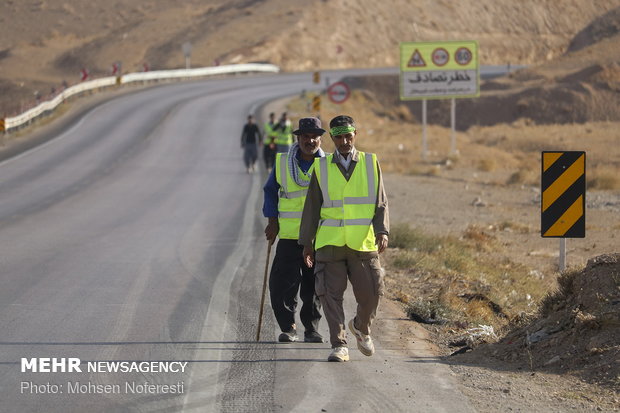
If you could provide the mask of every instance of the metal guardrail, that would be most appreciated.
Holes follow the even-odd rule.
[[[165,70],[148,72],[130,73],[119,77],[111,76],[83,82],[65,89],[52,99],[44,102],[18,115],[0,120],[0,132],[4,131],[6,132],[19,127],[46,113],[52,111],[64,101],[72,96],[88,91],[111,86],[126,84],[134,82],[188,78],[223,74],[257,72],[267,72],[276,73],[280,71],[279,67],[271,64],[256,64],[242,64],[190,69]]]

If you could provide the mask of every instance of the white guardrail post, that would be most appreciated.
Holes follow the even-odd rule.
[[[189,69],[166,70],[134,73],[130,73],[119,77],[112,76],[83,82],[68,88],[63,91],[51,100],[45,101],[34,107],[16,116],[4,118],[1,126],[0,133],[7,133],[12,129],[17,128],[48,112],[52,111],[63,102],[70,97],[83,92],[100,88],[107,87],[141,81],[149,81],[198,77],[223,74],[258,72],[267,72],[276,73],[280,71],[279,67],[271,64],[251,63],[247,64],[226,65],[220,66]]]

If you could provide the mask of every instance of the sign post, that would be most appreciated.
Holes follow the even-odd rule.
[[[456,117],[456,101],[453,97],[451,100],[451,145],[450,154],[455,156],[458,152],[456,145],[456,133],[455,129]]]
[[[451,154],[457,153],[456,145],[455,126],[456,121],[455,98],[479,97],[480,91],[480,76],[478,56],[478,43],[474,41],[448,41],[444,42],[405,42],[400,44],[400,100],[422,100],[423,120],[423,155],[424,159],[427,153],[426,142],[426,99],[452,99],[451,108]]]
[[[192,46],[190,42],[186,42],[182,45],[182,49],[185,57],[185,63],[186,69],[190,69],[191,67],[191,56]]]
[[[427,99],[423,99],[422,102],[422,157],[425,161],[428,155],[427,134]]]
[[[559,265],[559,270],[563,272],[566,268],[566,238],[585,238],[585,207],[586,185],[585,168],[586,154],[582,151],[542,151],[541,174],[541,237],[560,238]]]

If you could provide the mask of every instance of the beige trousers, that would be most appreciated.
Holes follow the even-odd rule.
[[[316,293],[321,302],[330,333],[330,341],[332,348],[347,345],[346,334],[346,323],[343,305],[344,293],[347,287],[347,279],[351,283],[357,304],[357,308],[355,316],[355,327],[364,334],[370,334],[370,327],[376,315],[377,308],[384,289],[383,271],[380,265],[378,252],[359,252],[346,247],[325,246],[316,251],[315,280]]]

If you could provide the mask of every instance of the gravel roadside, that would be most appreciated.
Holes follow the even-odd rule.
[[[392,226],[406,223],[432,234],[458,236],[472,224],[485,228],[497,238],[498,253],[531,268],[557,273],[558,247],[556,240],[541,238],[539,233],[540,201],[538,188],[517,186],[498,186],[480,172],[462,169],[442,172],[441,176],[411,176],[385,174],[384,178],[390,206],[390,217]],[[572,376],[533,372],[521,363],[508,363],[473,352],[453,357],[447,356],[451,350],[441,344],[439,329],[408,320],[401,306],[394,301],[384,307],[409,335],[428,341],[429,347],[450,366],[460,384],[460,388],[479,412],[567,412],[620,411],[620,396],[617,392],[586,383]],[[588,258],[617,249],[614,235],[608,231],[608,222],[616,222],[620,195],[612,192],[602,192],[589,195],[587,238],[568,240],[568,266],[584,266]],[[509,221],[521,225],[528,230],[521,232],[497,231],[498,224]]]

